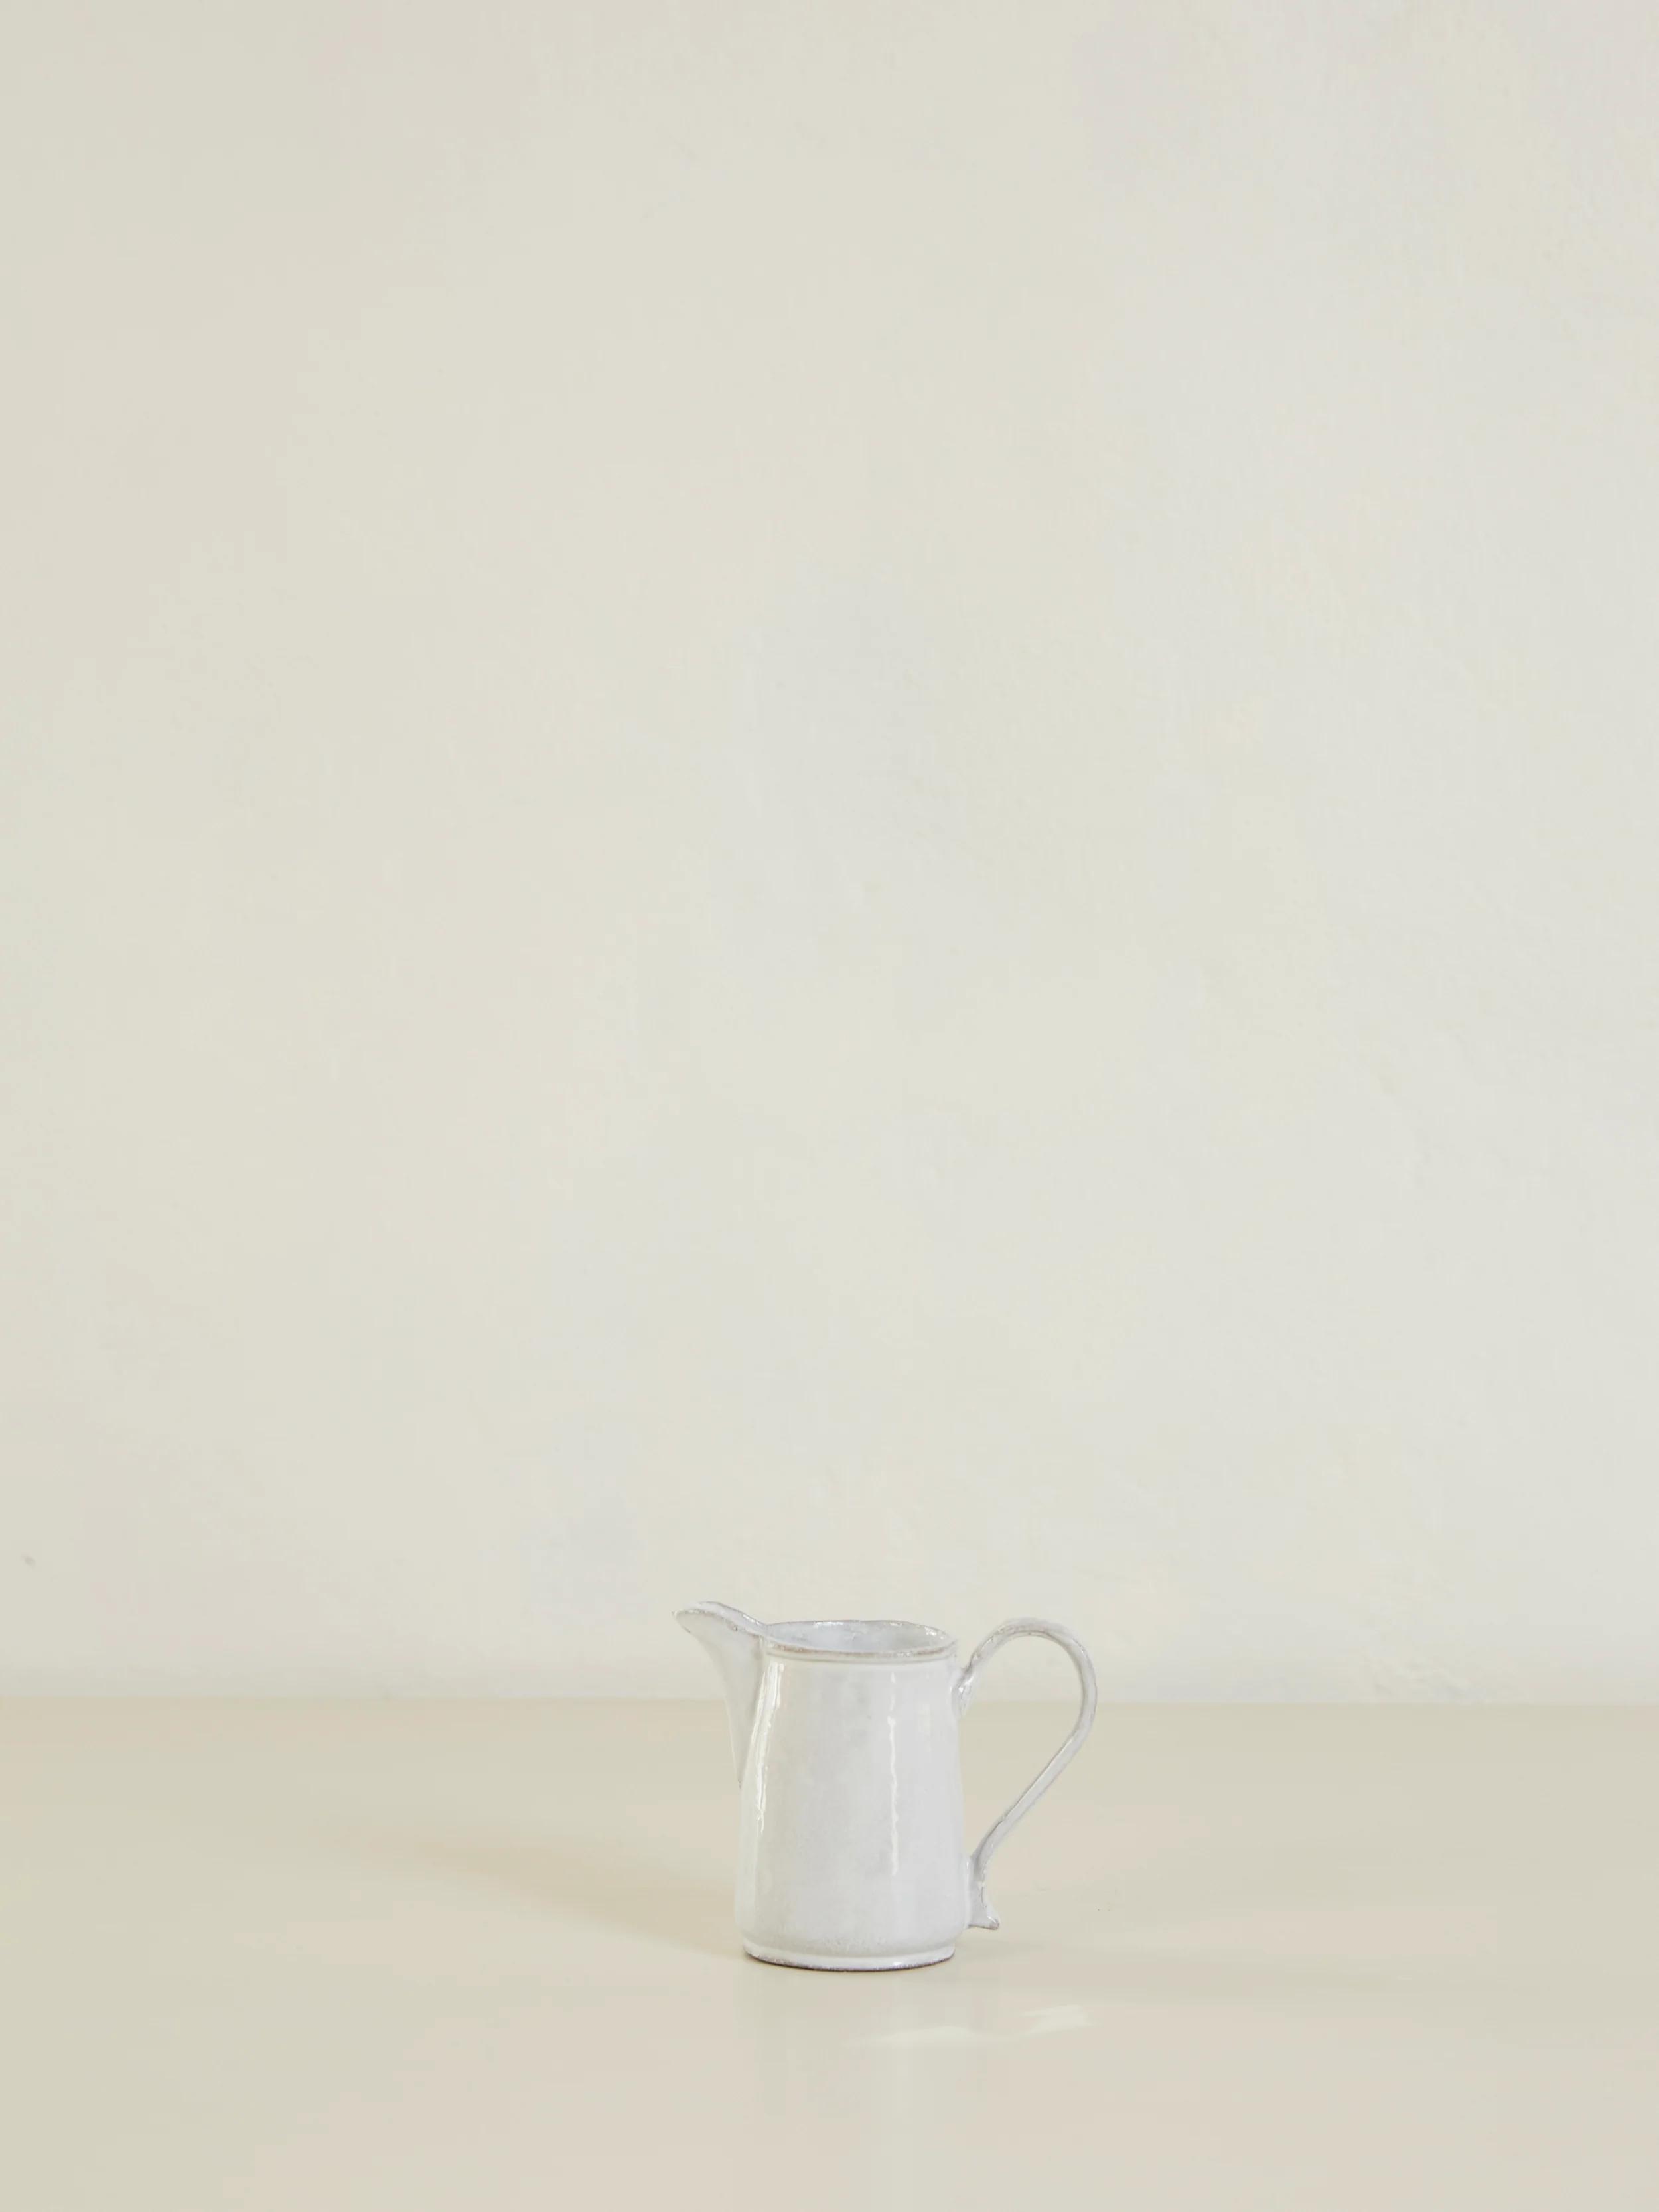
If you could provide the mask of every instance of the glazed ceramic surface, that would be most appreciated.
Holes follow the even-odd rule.
[[[999,1844],[1075,1754],[1091,1726],[1097,1700],[1093,1670],[1085,1649],[1067,1630],[1044,1620],[1014,1619],[991,1632],[963,1668],[945,1632],[906,1621],[821,1620],[765,1623],[712,1601],[684,1609],[676,1618],[709,1650],[723,1680],[741,1797],[736,1910],[739,1936],[750,1955],[779,1965],[848,1970],[882,1970],[937,1963],[950,1957],[964,1927],[999,1925],[985,1896],[985,1869]],[[1078,1670],[1083,1696],[1075,1727],[1059,1750],[969,1856],[963,1838],[957,1726],[987,1661],[1006,1640],[1023,1634],[1048,1638],[1066,1650]]]

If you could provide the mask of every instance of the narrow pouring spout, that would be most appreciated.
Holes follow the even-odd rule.
[[[726,1698],[734,1764],[740,1782],[746,1762],[761,1679],[765,1634],[765,1625],[736,1608],[712,1601],[683,1608],[675,1614],[678,1623],[707,1648],[718,1669]]]

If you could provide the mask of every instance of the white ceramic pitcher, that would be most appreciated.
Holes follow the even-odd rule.
[[[820,1620],[763,1624],[733,1608],[711,1601],[679,1611],[676,1620],[708,1649],[722,1674],[742,1801],[736,1915],[744,1949],[759,1960],[801,1967],[884,1971],[946,1960],[965,1926],[998,1927],[985,1895],[986,1867],[1001,1842],[1074,1756],[1091,1728],[1097,1702],[1093,1669],[1084,1646],[1065,1628],[1041,1620],[1013,1619],[991,1632],[961,1668],[951,1638],[938,1630],[901,1620]],[[968,1856],[963,1838],[957,1727],[987,1660],[1011,1638],[1047,1637],[1068,1652],[1083,1691],[1077,1723],[1059,1751]]]

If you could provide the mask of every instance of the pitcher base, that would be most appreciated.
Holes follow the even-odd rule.
[[[748,1955],[762,1962],[798,1968],[824,1971],[866,1972],[904,1970],[943,1963],[953,1956],[955,1945],[909,1954],[870,1957],[796,1953],[764,1948],[745,1942],[744,1947]]]

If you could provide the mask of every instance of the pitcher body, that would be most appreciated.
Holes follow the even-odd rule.
[[[795,1645],[791,1638],[842,1624],[788,1624],[769,1631],[742,1790],[735,1917],[750,1954],[775,1963],[838,1968],[890,1968],[938,1962],[949,1956],[967,1922],[967,1881],[954,1690],[958,1674],[950,1639],[898,1655]]]

